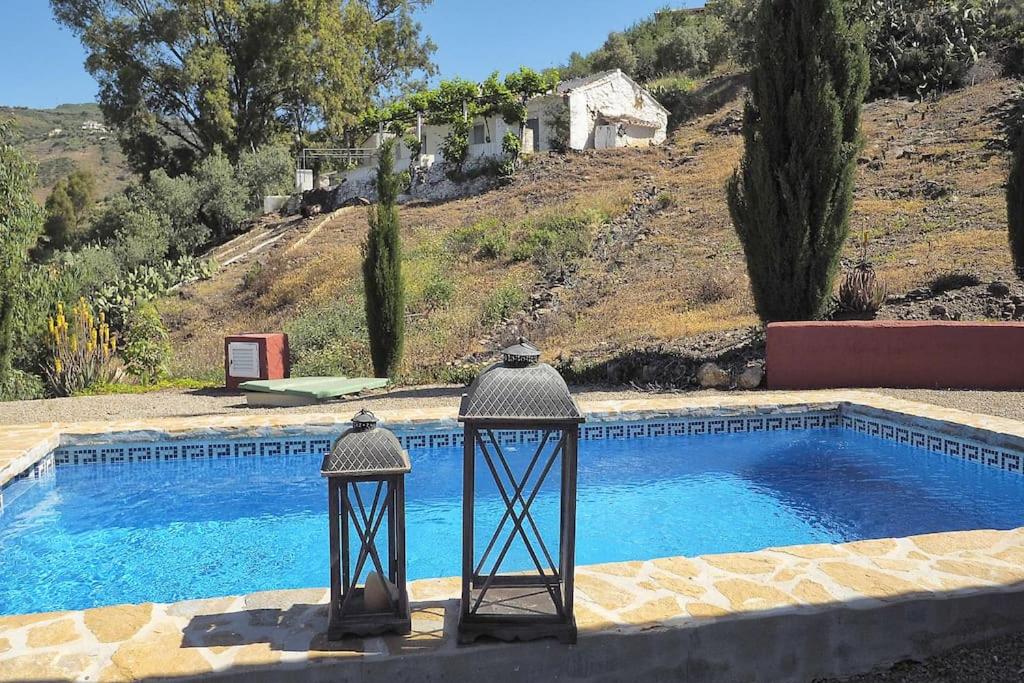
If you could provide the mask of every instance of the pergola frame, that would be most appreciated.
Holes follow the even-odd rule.
[[[527,640],[553,636],[566,643],[575,643],[576,627],[573,611],[578,437],[580,419],[472,419],[464,419],[464,457],[462,594],[458,641],[468,643],[483,635],[506,640]],[[475,557],[475,483],[478,456],[495,483],[506,509],[490,537],[478,562]],[[555,470],[557,462],[560,479],[560,521],[556,564],[530,509],[544,484]],[[529,462],[518,478],[510,466],[496,431],[540,431],[541,435]],[[508,551],[518,536],[532,559],[533,572],[502,573],[501,568]]]

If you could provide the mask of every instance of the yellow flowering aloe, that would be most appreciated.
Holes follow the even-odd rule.
[[[58,303],[54,315],[47,320],[48,337],[52,360],[45,369],[52,390],[59,395],[69,395],[98,383],[114,382],[121,376],[122,370],[116,358],[117,340],[116,335],[111,333],[105,316],[101,311],[97,317],[86,299],[82,296],[66,314],[63,303]]]

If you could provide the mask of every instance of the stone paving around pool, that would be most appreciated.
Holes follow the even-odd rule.
[[[406,637],[389,637],[326,642],[326,589],[293,590],[166,604],[103,607],[82,611],[0,617],[0,680],[50,680],[121,681],[158,677],[225,676],[245,680],[274,675],[280,680],[338,680],[373,672],[376,665],[394,680],[458,680],[480,666],[494,679],[525,679],[537,663],[552,677],[589,677],[585,654],[607,649],[608,636],[627,644],[617,670],[620,676],[640,676],[652,663],[636,659],[646,651],[637,637],[658,632],[702,632],[721,641],[712,651],[734,644],[735,674],[757,661],[758,680],[801,680],[806,676],[838,673],[793,665],[773,641],[786,641],[799,652],[798,626],[802,615],[823,615],[849,604],[862,613],[923,598],[952,605],[960,598],[989,593],[1019,611],[1024,579],[1024,530],[947,533],[833,545],[794,546],[750,553],[660,559],[579,567],[576,612],[581,637],[576,647],[549,643],[456,645],[458,579],[413,581],[413,633]],[[807,651],[807,660],[860,661],[842,650],[885,637],[891,644],[898,640],[892,621],[867,633],[833,631],[824,652]],[[937,642],[992,636],[1011,624],[997,617],[987,623],[960,608],[963,634],[936,634]],[[661,652],[660,662],[670,653],[682,674],[688,661],[709,656],[694,649]],[[762,635],[765,650],[739,649],[751,620]],[[916,606],[919,633],[928,633],[928,611]],[[725,675],[724,680],[747,679],[743,675]],[[614,679],[610,668],[601,673]]]
[[[581,638],[575,647],[550,642],[456,645],[458,579],[422,580],[409,585],[414,610],[411,636],[326,642],[326,588],[272,592],[178,603],[102,607],[82,611],[0,617],[0,681],[177,679],[190,677],[243,680],[348,680],[373,675],[385,680],[440,681],[486,676],[493,680],[594,680],[649,679],[802,681],[815,677],[848,675],[907,657],[927,656],[957,646],[1024,629],[1024,531],[969,531],[831,545],[796,546],[749,553],[663,559],[578,567],[576,613]],[[723,395],[719,401],[681,396],[581,405],[591,419],[635,419],[666,415],[742,414],[847,406],[861,414],[882,416],[1006,448],[1024,449],[1024,424],[861,392],[824,391]],[[0,427],[0,483],[12,480],[59,446],[84,435],[103,434],[116,438],[265,434],[317,425],[342,425],[349,416],[339,413],[219,416],[178,419]],[[389,423],[432,422],[454,418],[455,408],[380,415]]]

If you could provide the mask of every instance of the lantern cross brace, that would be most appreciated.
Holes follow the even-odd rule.
[[[473,605],[472,612],[476,612],[495,579],[501,566],[517,535],[521,538],[559,616],[563,616],[563,608],[554,585],[559,576],[547,547],[531,513],[531,506],[539,493],[553,465],[564,448],[564,438],[558,441],[533,486],[528,497],[524,499],[523,495],[534,469],[540,461],[551,433],[547,429],[522,477],[517,480],[508,463],[492,430],[486,431],[513,491],[510,497],[503,478],[499,473],[485,441],[477,434],[478,444],[506,507],[505,512],[495,530],[474,574],[478,576],[494,546],[504,530],[507,521],[511,518],[512,527]],[[535,551],[523,523],[528,523],[549,565],[551,574],[547,573]]]
[[[513,484],[513,494],[511,503],[493,465],[485,444],[479,436],[480,446],[506,505],[506,509],[493,534],[474,572],[479,575],[503,528],[508,519],[514,515],[513,502],[517,502],[521,505],[525,503],[522,494],[529,480],[534,468],[539,461],[539,456],[545,447],[551,432],[545,431],[542,439],[521,480],[517,482],[513,473],[502,453],[492,431],[488,430],[487,433],[498,454],[505,473]],[[546,560],[554,573],[554,562],[541,534],[532,517],[528,514],[527,519],[535,535]],[[557,450],[552,455],[552,460],[557,454]],[[543,481],[546,474],[540,480]]]
[[[346,607],[355,591],[361,573],[367,559],[371,559],[382,580],[390,578],[384,571],[375,543],[376,535],[389,509],[389,501],[381,501],[381,494],[388,483],[381,481],[376,486],[374,497],[368,513],[356,482],[350,482],[360,514],[357,518],[356,507],[349,505],[348,510],[355,532],[359,538],[361,547],[354,570],[345,587],[345,595],[340,610],[344,612]],[[390,608],[396,607],[389,591],[385,591]]]

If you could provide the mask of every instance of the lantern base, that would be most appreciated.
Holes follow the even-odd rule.
[[[545,638],[555,638],[562,644],[575,644],[577,640],[577,628],[574,618],[557,622],[500,620],[492,617],[473,617],[463,616],[458,625],[458,644],[469,644],[481,637],[488,637],[507,642],[516,641],[530,641]]]
[[[411,618],[407,616],[406,618],[396,617],[381,618],[377,617],[355,618],[347,618],[337,623],[330,624],[327,633],[327,639],[333,641],[341,640],[348,636],[361,637],[380,635],[384,633],[393,633],[397,635],[408,635],[411,631]]]
[[[340,605],[334,605],[330,611],[327,635],[328,640],[340,640],[347,636],[361,637],[378,635],[389,632],[399,635],[408,635],[411,631],[411,615],[407,600],[401,601],[405,606],[404,614],[391,612],[371,612],[363,610],[363,588],[358,588],[350,601],[345,614],[340,613]]]

